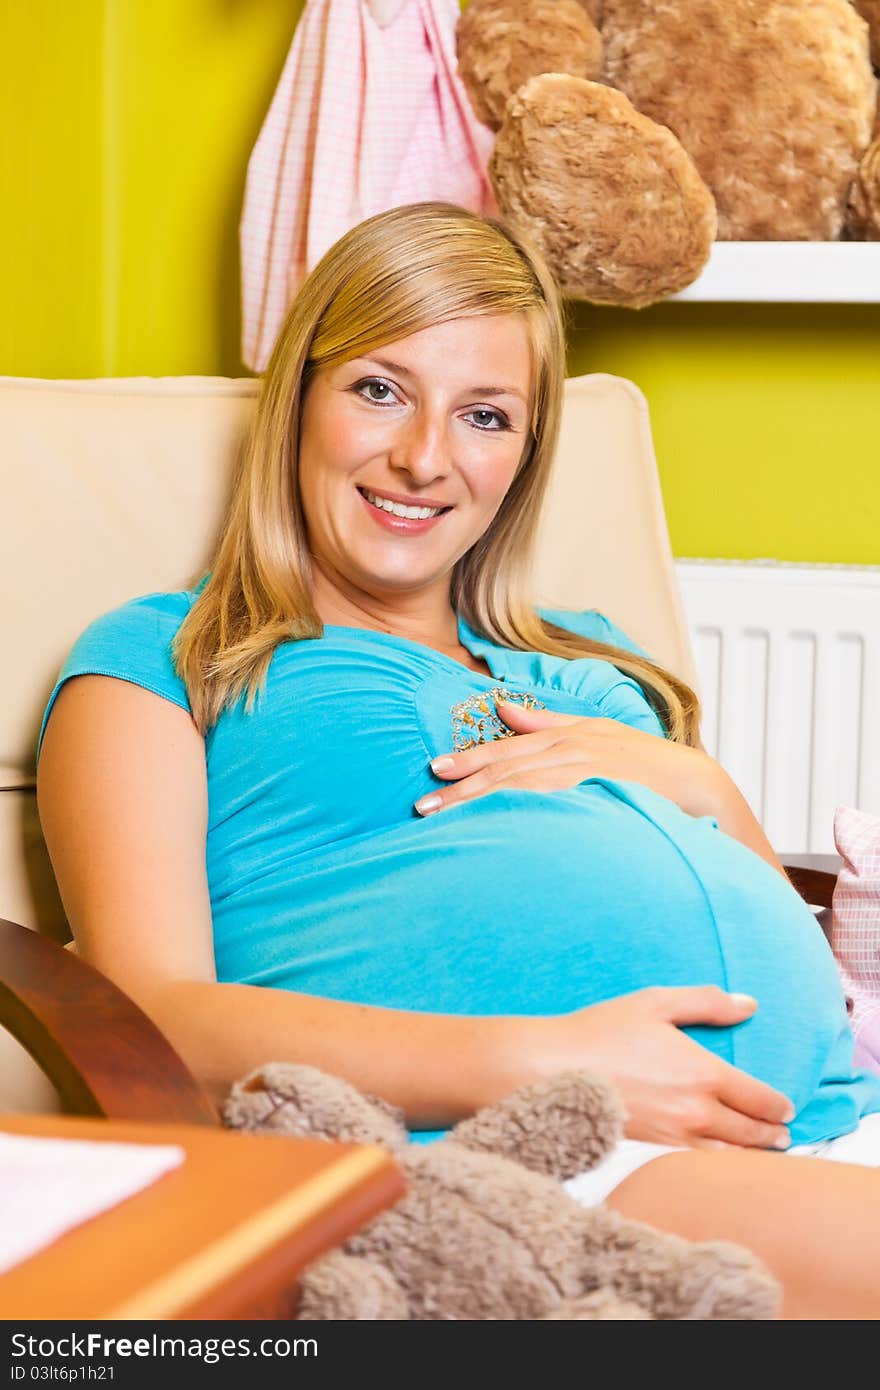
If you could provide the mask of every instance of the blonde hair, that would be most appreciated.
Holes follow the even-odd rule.
[[[452,203],[426,202],[401,206],[374,216],[351,229],[327,251],[296,293],[268,363],[248,443],[236,474],[220,537],[206,581],[174,639],[172,651],[177,672],[186,685],[194,720],[202,735],[247,691],[246,714],[262,691],[275,648],[281,643],[322,636],[323,628],[310,594],[311,565],[298,483],[299,432],[305,392],[314,374],[448,319],[513,313],[523,316],[530,340],[533,382],[529,438],[514,480],[486,532],[455,564],[451,578],[451,605],[475,631],[503,646],[567,657],[603,657],[639,683],[674,741],[697,742],[698,703],[694,692],[673,674],[631,652],[578,636],[538,616],[532,601],[531,576],[540,511],[560,430],[565,368],[564,304],[538,247],[499,218],[478,216]]]

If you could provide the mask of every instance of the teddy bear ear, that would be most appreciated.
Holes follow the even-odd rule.
[[[604,1081],[584,1071],[570,1071],[527,1085],[455,1126],[448,1139],[469,1148],[508,1157],[533,1171],[564,1181],[596,1165],[618,1140],[623,1130],[624,1108],[616,1092]]]
[[[233,1086],[222,1109],[224,1122],[228,1127],[252,1130],[269,1130],[291,1134],[360,1143],[379,1143],[395,1152],[407,1147],[407,1137],[402,1112],[384,1100],[367,1096],[347,1081],[306,1065],[278,1062],[257,1068]]]

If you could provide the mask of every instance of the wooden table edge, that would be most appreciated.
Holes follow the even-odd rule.
[[[336,1244],[405,1191],[403,1177],[387,1150],[370,1145],[346,1154],[287,1194],[215,1240],[171,1272],[158,1279],[137,1294],[107,1309],[103,1316],[110,1320],[168,1319],[207,1316],[233,1316],[218,1310],[234,1293],[232,1284],[238,1275],[253,1271],[254,1262],[286,1241],[293,1229],[299,1228],[300,1238],[289,1260],[291,1282],[310,1261]],[[352,1205],[367,1209],[359,1222],[352,1219]],[[208,1307],[219,1311],[200,1311]]]
[[[293,1316],[299,1278],[307,1265],[354,1234],[406,1192],[406,1180],[392,1153],[377,1144],[326,1144],[314,1138],[273,1133],[215,1129],[190,1124],[105,1120],[90,1117],[2,1113],[0,1131],[32,1137],[65,1138],[140,1144],[179,1144],[191,1158],[193,1144],[202,1160],[216,1142],[265,1146],[267,1151],[296,1144],[315,1150],[336,1150],[317,1166],[280,1187],[277,1162],[271,1165],[277,1190],[260,1207],[237,1212],[233,1220],[206,1232],[200,1244],[150,1271],[128,1289],[108,1290],[88,1310],[28,1312],[22,1307],[20,1286],[4,1297],[2,1285],[10,1277],[15,1285],[21,1270],[51,1260],[54,1241],[44,1245],[0,1276],[0,1319],[34,1317],[77,1322],[83,1319],[258,1319]],[[58,1238],[61,1244],[89,1239],[87,1233],[104,1220],[116,1221],[129,1203],[125,1200],[72,1227]],[[183,1175],[183,1166],[132,1195],[131,1202],[154,1197],[163,1181]]]

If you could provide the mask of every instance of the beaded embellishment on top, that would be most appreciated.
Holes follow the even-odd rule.
[[[512,692],[503,687],[494,687],[488,692],[471,695],[465,700],[451,706],[454,751],[463,751],[474,746],[502,738],[515,736],[515,732],[507,726],[493,708],[491,702],[507,702],[520,704],[527,709],[542,709],[547,707],[529,693]]]

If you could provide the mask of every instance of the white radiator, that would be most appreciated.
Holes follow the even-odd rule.
[[[676,565],[697,667],[703,710],[702,743],[736,781],[777,852],[833,852],[833,808],[842,803],[880,816],[880,566],[819,565],[764,561],[681,560]]]

